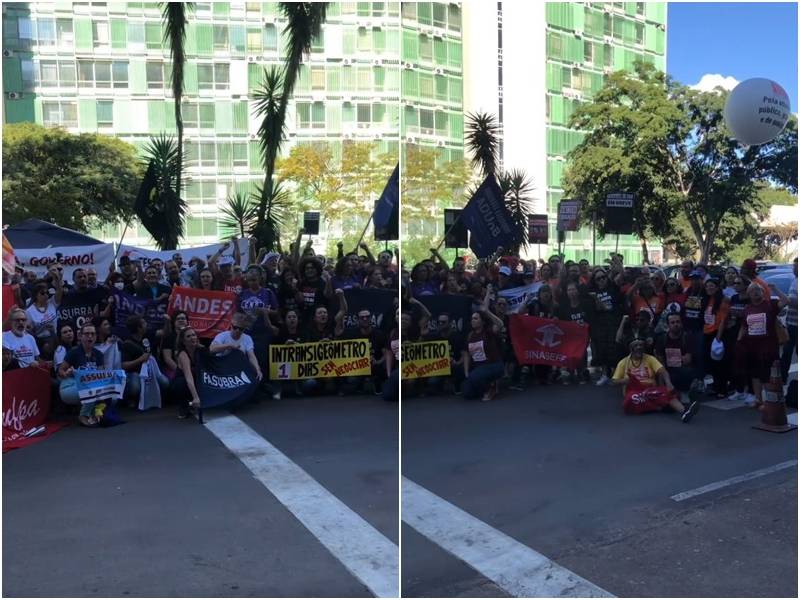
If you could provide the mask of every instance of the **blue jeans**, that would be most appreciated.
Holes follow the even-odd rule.
[[[73,405],[81,404],[80,415],[86,417],[93,416],[96,402],[91,402],[81,403],[78,392],[77,383],[74,377],[69,377],[61,381],[59,388],[59,394],[64,404]]]
[[[138,404],[141,387],[141,382],[139,372],[126,372],[126,377],[127,377],[125,389],[123,395],[125,399],[136,401]],[[157,378],[162,397],[169,387],[170,383],[168,378],[162,373]]]
[[[702,379],[700,372],[690,366],[683,366],[679,367],[670,367],[666,368],[673,386],[678,390],[684,392],[689,391],[691,384],[694,379]]]
[[[465,398],[478,398],[486,391],[493,382],[501,378],[504,373],[504,365],[502,361],[484,364],[470,369],[470,373],[466,380],[461,384],[462,394]]]
[[[786,382],[791,364],[791,360],[794,352],[797,347],[798,339],[798,331],[797,326],[786,326],[789,334],[789,341],[783,346],[781,358],[781,370],[782,380]]]
[[[397,401],[399,398],[399,369],[394,368],[392,371],[388,379],[384,382],[382,395],[384,400],[389,401]]]

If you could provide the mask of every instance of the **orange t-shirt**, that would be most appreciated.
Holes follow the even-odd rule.
[[[704,320],[703,330],[704,334],[715,334],[719,329],[721,323],[726,321],[729,310],[729,302],[724,298],[721,305],[718,309],[716,313],[712,312],[714,306],[712,302],[709,302],[703,314],[703,322]]]
[[[651,313],[654,324],[656,318],[663,312],[665,305],[665,297],[663,293],[656,293],[648,300],[644,298],[638,292],[633,295],[631,299],[632,317],[635,318],[641,310],[646,310]]]

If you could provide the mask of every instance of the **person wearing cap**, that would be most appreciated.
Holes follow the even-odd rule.
[[[511,289],[512,288],[517,287],[517,283],[513,280],[511,268],[507,266],[501,266],[498,271],[498,289],[501,290]]]
[[[748,278],[753,283],[759,285],[762,289],[766,298],[770,298],[771,292],[769,284],[761,278],[757,276],[757,264],[755,260],[749,257],[748,259],[744,260],[740,270],[742,275]]]
[[[281,256],[281,254],[277,252],[268,252],[261,262],[261,265],[264,270],[264,286],[277,295],[281,285],[281,278],[278,272],[278,267]]]
[[[693,366],[701,372],[705,371],[703,330],[704,322],[702,308],[705,292],[703,285],[703,273],[695,268],[690,274],[690,286],[685,290],[684,315],[684,326],[692,351]]]
[[[623,385],[623,397],[625,397],[628,385],[634,378],[647,389],[660,386],[666,387],[670,392],[675,390],[669,374],[663,366],[654,356],[645,353],[645,342],[639,339],[631,341],[629,348],[630,353],[618,363],[612,378],[613,384]],[[700,404],[696,401],[692,401],[687,408],[675,394],[673,396],[663,402],[662,408],[669,406],[680,416],[683,423],[689,423],[698,410]]]
[[[234,243],[234,256],[222,257],[223,253],[231,246],[231,242],[226,242],[213,256],[209,258],[208,265],[214,277],[214,288],[219,290],[232,292],[239,294],[242,290],[243,285],[242,278],[235,275],[233,268],[233,264],[240,264],[241,258],[238,243]]]

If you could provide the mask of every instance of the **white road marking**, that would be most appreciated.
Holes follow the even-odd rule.
[[[746,474],[719,481],[671,496],[672,500],[679,502],[710,492],[726,487],[747,481],[779,471],[797,466],[798,460],[790,460],[762,469],[757,470]]]
[[[276,448],[237,417],[231,415],[206,420],[205,425],[253,474],[343,565],[377,597],[399,597],[399,549],[395,544],[349,508]]]
[[[492,581],[514,597],[614,597],[613,595],[550,560],[546,557],[481,521],[408,479],[402,478],[401,519],[421,534]]]

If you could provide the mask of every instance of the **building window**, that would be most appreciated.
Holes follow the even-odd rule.
[[[641,23],[635,23],[635,35],[636,43],[640,45],[644,43],[644,25]]]
[[[200,167],[214,167],[216,163],[215,145],[211,142],[201,142],[199,145],[199,163]]]
[[[30,92],[34,90],[36,77],[36,71],[34,63],[32,60],[23,60],[20,61],[22,78],[22,90]],[[73,86],[74,84],[74,74],[73,76]]]
[[[72,47],[74,44],[74,36],[72,19],[57,19],[56,23],[56,27],[58,43],[59,47]]]
[[[30,48],[35,39],[33,31],[33,24],[30,18],[24,17],[18,17],[18,34],[20,46],[21,48],[26,49]]]
[[[59,78],[58,77],[58,63],[55,61],[41,61],[39,65],[39,70],[40,74],[39,83],[40,87],[58,87]]]
[[[94,47],[105,46],[110,45],[109,30],[109,26],[108,22],[97,21],[93,21],[92,25],[93,29],[93,41]]]
[[[320,29],[319,35],[312,38],[311,47],[311,52],[323,52],[325,48],[324,43],[324,29]]]
[[[159,62],[146,62],[146,73],[147,89],[163,89],[164,85],[164,70],[163,63]]]
[[[105,128],[113,128],[113,101],[98,101],[96,105],[96,115],[98,127]]]
[[[78,127],[77,110],[77,103],[73,102],[44,102],[42,106],[43,108],[43,121],[45,126]]]
[[[452,31],[460,31],[461,27],[461,10],[459,6],[455,4],[451,3],[448,6],[448,29]]]
[[[215,106],[211,103],[201,103],[198,108],[199,114],[199,125],[201,130],[213,130],[215,126]]]
[[[229,47],[228,25],[213,25],[213,47],[215,51],[228,51]]]
[[[424,134],[432,134],[434,129],[434,113],[432,110],[424,109],[419,109],[419,122],[420,132]]]
[[[608,13],[604,13],[604,36],[612,36],[613,31],[612,24],[612,16]]]
[[[247,143],[243,142],[234,142],[232,145],[233,167],[235,168],[248,167],[248,160]]]
[[[419,57],[423,60],[431,61],[433,56],[432,45],[432,40],[428,35],[422,34],[419,37]]]
[[[263,45],[264,51],[271,52],[277,52],[278,48],[278,39],[277,30],[274,24],[265,24],[263,32]]]
[[[95,86],[98,88],[111,88],[111,62],[96,62],[94,66]]]
[[[113,88],[128,88],[128,62],[116,61],[112,63],[112,72]]]
[[[433,14],[433,24],[434,26],[443,28],[447,26],[447,7],[445,3],[437,2],[432,4]]]
[[[74,88],[76,84],[76,69],[74,61],[59,61],[59,81],[60,87],[70,87]]]
[[[594,54],[594,46],[592,42],[585,40],[584,43],[584,62],[593,62]]]
[[[326,81],[325,68],[323,67],[311,67],[311,90],[325,90]]]
[[[644,15],[645,3],[643,2],[637,2],[636,5],[636,14],[640,16]]]
[[[357,33],[357,50],[361,52],[366,52],[372,50],[372,39],[371,30],[364,27],[359,27]]]
[[[613,63],[612,46],[609,44],[604,44],[603,48],[604,58],[604,67],[611,67]]]
[[[221,90],[227,90],[230,84],[229,77],[229,65],[221,63],[211,64],[198,64],[197,68],[198,76],[198,89],[202,91]]]
[[[259,29],[247,29],[247,53],[252,54],[259,54],[262,50],[262,31]]]
[[[162,32],[160,23],[156,22],[147,22],[144,24],[146,49],[157,50],[162,49]]]
[[[41,46],[56,46],[56,30],[55,21],[52,19],[40,19],[37,21],[38,37],[38,44]]]
[[[182,109],[182,118],[185,128],[198,128],[198,104],[183,104]],[[187,141],[187,157],[189,152],[188,149],[190,144]],[[191,148],[195,148],[193,143]]]

